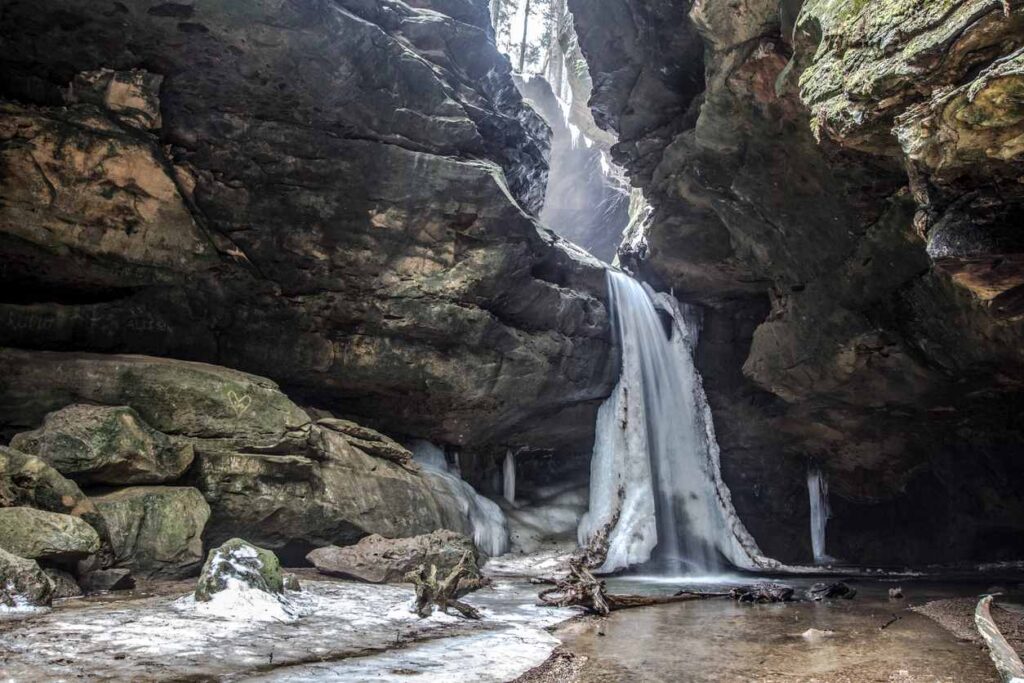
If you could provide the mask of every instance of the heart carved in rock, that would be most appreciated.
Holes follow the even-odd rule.
[[[247,395],[239,396],[235,391],[231,390],[228,393],[228,398],[232,408],[238,418],[242,417],[251,406],[252,402],[251,396]]]

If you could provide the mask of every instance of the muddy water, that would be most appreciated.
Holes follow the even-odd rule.
[[[900,683],[925,682],[987,683],[999,680],[985,650],[974,644],[959,641],[933,621],[906,609],[909,605],[954,595],[976,595],[984,586],[903,585],[908,600],[889,602],[886,589],[893,584],[857,584],[859,595],[854,600],[768,605],[740,605],[727,600],[710,600],[619,612],[606,619],[570,623],[555,632],[570,651],[587,656],[580,680],[589,683],[620,681],[697,682],[777,681],[835,683],[876,681]],[[658,592],[657,585],[613,581],[613,591]],[[834,633],[809,639],[801,635],[810,629]],[[901,618],[883,630],[879,628],[895,615]]]

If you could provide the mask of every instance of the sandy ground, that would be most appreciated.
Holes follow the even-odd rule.
[[[916,612],[934,620],[959,639],[979,644],[983,642],[975,626],[974,614],[978,599],[972,597],[966,597],[931,601],[923,605],[911,608]],[[1000,605],[998,596],[990,609],[994,620],[1009,643],[1020,654],[1024,654],[1024,612],[1017,604]]]

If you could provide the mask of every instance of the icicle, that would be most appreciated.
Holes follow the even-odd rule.
[[[511,504],[515,504],[516,482],[516,474],[515,453],[510,449],[508,449],[505,457],[503,471],[503,495],[506,501]]]
[[[812,550],[815,563],[820,564],[825,564],[834,560],[826,552],[826,532],[827,522],[831,514],[828,498],[828,485],[827,480],[819,468],[813,467],[808,472],[807,480],[810,505],[810,519]]]

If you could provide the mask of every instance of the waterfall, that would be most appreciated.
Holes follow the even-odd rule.
[[[807,480],[810,505],[810,519],[812,550],[815,563],[824,564],[834,560],[825,551],[827,521],[831,515],[828,499],[828,485],[827,480],[819,468],[813,467],[808,470]]]
[[[720,569],[722,560],[746,569],[775,568],[779,563],[764,557],[733,509],[730,493],[721,478],[718,449],[711,414],[693,358],[699,332],[699,309],[689,307],[684,311],[672,296],[650,292],[629,276],[614,270],[607,270],[610,309],[623,357],[619,383],[599,411],[591,469],[590,507],[579,526],[579,542],[586,543],[603,528],[609,528],[607,559],[599,571],[610,572],[655,559],[665,567],[685,566],[690,570],[710,572]]]
[[[515,454],[511,449],[507,449],[503,467],[503,496],[508,503],[515,504],[516,480],[516,475]]]
[[[422,465],[424,478],[431,487],[445,515],[448,528],[471,535],[477,547],[483,552],[492,557],[506,553],[509,548],[508,524],[503,512],[495,502],[477,493],[471,485],[460,477],[457,470],[448,464],[444,451],[434,444],[424,440],[415,440],[408,444],[416,462]],[[468,521],[469,528],[464,527]]]

